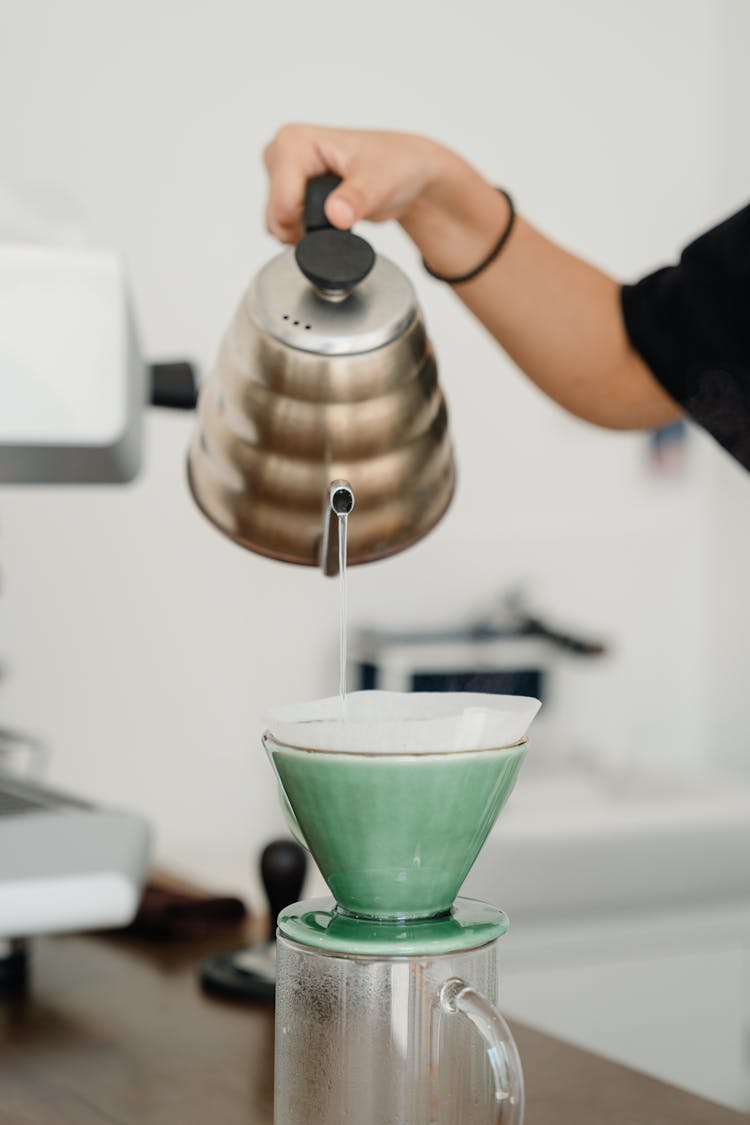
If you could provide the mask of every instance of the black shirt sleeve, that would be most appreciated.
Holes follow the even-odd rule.
[[[700,425],[716,438],[744,467],[750,470],[750,204],[689,245],[683,252],[678,265],[663,268],[622,289],[622,308],[626,329],[632,343],[669,395]]]

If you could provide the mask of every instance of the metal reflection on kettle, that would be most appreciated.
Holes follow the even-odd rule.
[[[220,530],[240,544],[262,555],[298,564],[320,566],[327,574],[337,573],[336,523],[328,501],[331,481],[348,481],[357,501],[349,520],[348,560],[351,565],[387,557],[417,542],[438,523],[452,500],[455,475],[444,397],[438,384],[436,363],[413,287],[403,271],[355,234],[330,227],[323,204],[340,179],[327,175],[309,180],[305,202],[303,239],[268,262],[251,283],[222,342],[216,367],[202,390],[188,464],[190,487],[200,509]]]

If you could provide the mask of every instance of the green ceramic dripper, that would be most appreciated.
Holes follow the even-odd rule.
[[[295,708],[278,711],[263,739],[278,778],[284,804],[294,832],[309,849],[340,908],[363,919],[426,919],[447,913],[516,781],[526,751],[525,732],[540,704],[535,700],[496,696],[369,692],[348,696],[346,719],[335,720],[339,700],[319,701],[317,718],[294,720]]]

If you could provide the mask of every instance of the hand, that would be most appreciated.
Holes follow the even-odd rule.
[[[655,428],[680,416],[680,412],[629,343],[622,320],[619,283],[542,236],[518,214],[509,241],[498,258],[475,278],[456,287],[457,294],[540,389],[578,417],[612,428]],[[302,235],[303,201],[308,178],[330,171],[342,177],[342,183],[326,200],[326,214],[333,226],[347,230],[358,220],[398,220],[433,270],[449,277],[461,277],[485,258],[508,222],[508,203],[479,172],[454,152],[426,138],[403,133],[351,130],[296,124],[282,127],[263,153],[270,180],[267,228],[285,243],[295,243]]]
[[[348,229],[358,220],[384,221],[389,219],[404,220],[428,193],[439,191],[464,162],[454,153],[425,137],[393,132],[350,130],[296,124],[283,126],[266,148],[264,158],[270,181],[266,220],[269,231],[285,243],[295,243],[302,235],[302,216],[306,181],[314,175],[332,171],[344,181],[326,200],[326,213],[329,220],[336,228]]]

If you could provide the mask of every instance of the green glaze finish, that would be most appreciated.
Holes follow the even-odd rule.
[[[501,749],[413,755],[387,754],[353,754],[284,747],[267,735],[264,739],[283,791],[306,843],[338,904],[359,917],[414,919],[446,914],[514,785],[525,753],[525,743]]]
[[[356,918],[339,912],[333,899],[323,898],[301,902],[283,909],[278,918],[279,932],[285,937],[299,944],[326,952],[360,956],[408,957],[421,956],[427,957],[473,949],[495,940],[508,930],[508,919],[504,913],[486,904],[467,899],[457,899],[449,914],[439,918],[405,921],[391,921]]]

